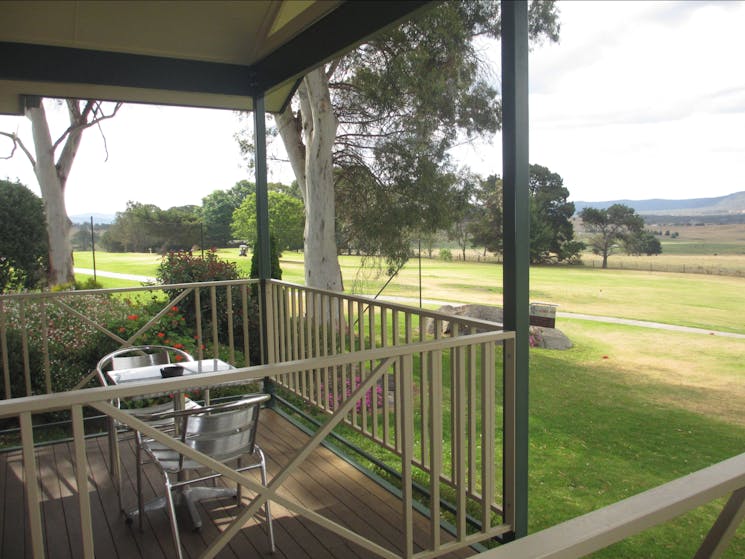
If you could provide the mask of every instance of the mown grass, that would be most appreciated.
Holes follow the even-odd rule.
[[[745,332],[745,325],[737,311],[737,301],[742,301],[743,277],[622,270],[601,270],[578,267],[531,267],[530,278],[531,300],[559,304],[559,312],[582,313],[651,321],[732,332]],[[502,304],[502,266],[498,264],[471,262],[450,262],[422,259],[422,299],[458,303]],[[388,279],[377,266],[361,267],[361,257],[341,256],[340,261],[346,291],[350,293],[376,294]],[[153,255],[104,253],[105,257],[96,254],[98,270],[154,276],[160,259]],[[409,297],[409,303],[419,302],[419,266],[417,260],[411,260],[386,287],[381,296]],[[281,260],[284,280],[304,284],[302,253],[285,253]],[[241,271],[248,276],[251,259],[237,256],[237,248],[218,251],[221,257],[237,262]],[[90,253],[75,253],[75,263],[81,267],[90,267]]]
[[[730,384],[734,391],[729,393],[716,388],[672,380],[658,370],[650,373],[643,368],[626,363],[626,357],[644,345],[645,329],[597,324],[601,331],[571,322],[565,328],[576,346],[568,352],[533,349],[531,353],[530,470],[530,531],[546,527],[612,503],[745,451],[744,395],[745,373],[741,368],[710,370],[712,384]],[[611,558],[667,557],[672,558],[692,556],[721,508],[721,503],[714,503],[687,514],[677,520],[608,548],[596,556]],[[695,351],[680,353],[674,348],[697,342],[694,334],[666,333],[667,345],[654,346],[672,370],[695,368]],[[745,341],[729,346],[727,341],[704,338],[713,344],[712,354],[722,353],[727,363],[745,349]],[[605,335],[619,328],[631,339],[621,356]],[[745,526],[741,528],[726,557],[745,557]],[[718,410],[716,406],[729,400],[738,402],[728,410]]]

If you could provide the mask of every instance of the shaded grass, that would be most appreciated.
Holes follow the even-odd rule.
[[[745,451],[745,425],[716,413],[716,401],[706,411],[690,403],[691,387],[677,386],[661,377],[651,378],[603,357],[608,351],[608,345],[586,333],[590,328],[573,328],[574,349],[565,352],[531,350],[530,477],[530,531],[539,530],[610,504]],[[610,558],[667,557],[691,557],[722,507],[720,503],[702,507],[676,520],[615,545],[595,555]],[[726,557],[745,557],[745,528],[741,527]],[[667,333],[681,342],[691,335]],[[739,385],[745,382],[745,372],[739,369]],[[731,374],[713,371],[715,378]],[[669,345],[662,353],[673,352]],[[740,407],[745,403],[740,394]]]

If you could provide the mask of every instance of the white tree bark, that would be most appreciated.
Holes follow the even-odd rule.
[[[306,75],[298,91],[300,106],[299,114],[295,117],[290,108],[276,117],[279,130],[297,180],[304,197],[306,218],[304,245],[305,269],[305,281],[307,286],[335,291],[343,291],[335,234],[335,200],[332,151],[338,123],[331,104],[328,80],[322,67]]]
[[[64,193],[65,183],[80,140],[81,130],[76,131],[77,140],[74,148],[67,152],[64,163],[61,160],[59,172],[54,159],[54,149],[43,105],[41,102],[38,107],[28,108],[25,113],[31,122],[36,157],[34,171],[40,187],[46,216],[49,247],[49,268],[48,277],[50,285],[64,284],[74,281],[73,259],[70,238],[70,222],[66,212]]]

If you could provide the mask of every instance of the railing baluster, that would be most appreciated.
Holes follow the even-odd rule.
[[[398,400],[399,406],[403,411],[402,428],[402,445],[401,472],[403,519],[405,530],[404,557],[409,558],[413,557],[414,552],[413,541],[413,478],[412,463],[414,456],[414,419],[412,402],[413,398],[412,386],[413,382],[413,361],[411,353],[400,358],[400,365],[403,380]]]
[[[31,413],[23,411],[20,415],[20,420],[26,496],[30,532],[32,547],[32,554],[35,559],[43,559],[45,555],[44,546],[40,496],[37,466],[34,448],[34,439]]]
[[[43,369],[45,384],[45,392],[48,394],[52,392],[51,371],[49,353],[49,346],[48,325],[46,309],[46,299],[41,299],[40,304],[40,317],[42,333],[42,345]]]
[[[442,453],[439,445],[431,445],[429,453],[430,479],[430,506],[431,512],[430,527],[431,546],[434,551],[440,548],[440,480],[442,468]],[[429,385],[429,399],[432,403],[431,432],[432,440],[442,440],[443,434],[442,421],[443,400],[442,387],[442,350],[430,351],[428,361],[430,365],[429,371],[431,378]]]
[[[216,286],[210,286],[210,296],[212,331],[213,358],[219,358],[219,339],[218,316]]]
[[[199,361],[204,358],[202,330],[201,305],[201,296],[200,289],[195,289],[194,292],[195,320],[197,347],[197,354]]]
[[[468,488],[469,494],[475,494],[479,489],[477,485],[477,426],[478,409],[477,392],[477,346],[471,344],[468,348],[466,372],[467,376],[467,421],[468,443]]]
[[[503,514],[504,522],[513,527],[515,526],[516,466],[516,373],[515,356],[515,341],[513,337],[504,341],[503,357],[504,361],[503,370],[503,392],[504,396],[503,409],[504,424],[503,443],[503,486],[502,490]]]
[[[442,437],[438,438],[433,438],[430,431],[427,427],[430,420],[431,407],[440,405],[441,402],[431,400],[429,385],[432,381],[433,377],[433,363],[434,355],[430,352],[422,354],[420,360],[420,368],[421,400],[420,404],[421,412],[421,430],[421,463],[423,467],[431,467],[430,460],[430,447],[439,449],[443,441]]]
[[[245,359],[245,366],[250,366],[251,360],[250,335],[250,325],[248,309],[249,298],[248,289],[248,285],[244,283],[241,286],[241,307],[243,331],[243,348]]]
[[[75,461],[75,471],[80,513],[80,524],[84,558],[93,559],[94,551],[90,497],[88,489],[88,476],[87,457],[85,447],[85,436],[82,409],[81,405],[72,406],[72,420]]]
[[[466,395],[465,348],[457,346],[454,350],[454,376],[452,389],[455,394],[451,401],[455,405],[451,408],[454,430],[452,437],[454,449],[453,458],[455,474],[456,494],[456,523],[457,537],[460,542],[466,537],[467,501],[467,481],[466,476],[467,470],[466,427],[466,408],[467,404]]]
[[[6,320],[5,302],[0,299],[0,349],[2,352],[2,363],[4,387],[4,398],[8,400],[12,398],[8,349],[7,339]]]
[[[233,299],[232,294],[232,285],[228,285],[226,288],[226,292],[227,318],[229,359],[231,363],[236,363],[235,356],[234,327]]]
[[[495,437],[488,434],[496,432],[496,383],[495,344],[491,342],[481,344],[481,403],[482,425],[480,440],[482,446],[481,463],[482,499],[482,532],[486,532],[491,526],[491,512],[495,497],[496,468],[495,459]]]
[[[27,323],[25,312],[25,302],[21,299],[19,306],[19,320],[21,325],[22,341],[22,355],[23,361],[26,396],[32,396],[32,387],[30,365],[29,349]]]

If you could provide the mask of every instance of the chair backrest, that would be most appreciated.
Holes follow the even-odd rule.
[[[170,363],[169,353],[165,351],[160,351],[156,353],[150,353],[142,355],[137,355],[113,357],[111,359],[111,370],[117,370],[141,367],[160,364],[166,364]]]
[[[97,375],[101,384],[107,386],[111,383],[106,373],[113,370],[117,370],[169,363],[171,354],[175,354],[178,361],[194,361],[193,357],[184,350],[162,345],[141,345],[122,348],[106,355],[97,363]]]
[[[270,399],[269,394],[256,394],[225,404],[221,404],[198,410],[188,410],[183,412],[182,439],[189,446],[219,461],[228,461],[247,453],[253,453],[261,405]]]

